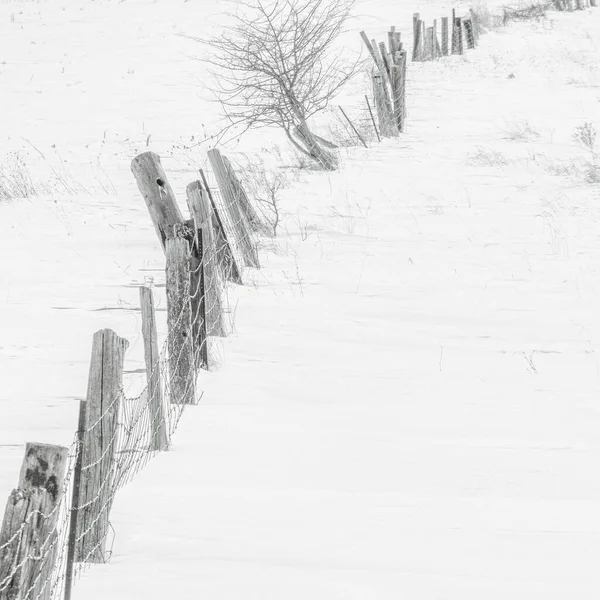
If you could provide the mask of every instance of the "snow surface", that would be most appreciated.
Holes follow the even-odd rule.
[[[75,585],[74,598],[283,599],[590,599],[599,597],[600,511],[599,315],[600,203],[598,186],[548,171],[588,158],[571,138],[574,128],[587,120],[600,127],[599,8],[511,26],[482,36],[479,49],[435,63],[409,64],[409,128],[400,139],[344,151],[340,173],[302,173],[283,199],[285,219],[276,242],[263,242],[261,272],[248,272],[249,286],[228,289],[235,334],[215,346],[220,365],[201,377],[202,402],[184,413],[172,450],[159,456],[117,497],[111,515],[116,534],[111,564],[93,567]],[[128,166],[132,156],[149,148],[159,153],[178,196],[204,163],[207,144],[185,149],[213,131],[218,108],[203,101],[197,44],[177,34],[209,35],[220,22],[225,2],[159,0],[26,2],[0,0],[0,152],[20,151],[40,176],[51,167],[63,177],[86,186],[88,193],[67,194],[59,190],[39,198],[0,205],[0,498],[16,484],[25,441],[70,443],[76,424],[77,400],[85,396],[92,332],[108,326],[129,339],[126,390],[134,394],[144,382],[137,285],[152,277],[162,293],[164,257]],[[415,9],[428,20],[448,14],[451,7],[434,1],[421,4],[362,0],[347,43],[359,49],[358,29],[381,41],[391,23],[408,32]],[[231,153],[259,151],[280,139],[262,131],[231,147]],[[365,91],[357,81],[339,101],[359,105]]]

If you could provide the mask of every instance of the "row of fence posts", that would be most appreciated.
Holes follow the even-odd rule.
[[[379,133],[374,126],[378,137],[380,132],[383,137],[396,137],[400,133],[404,132],[406,115],[406,81],[407,53],[401,40],[401,33],[396,31],[393,25],[388,33],[388,46],[383,42],[377,43],[375,39],[369,40],[365,32],[361,30],[360,35],[367,49],[375,64],[372,75],[373,95],[379,127]],[[369,111],[372,111],[368,103]]]
[[[554,7],[560,11],[567,11],[582,10],[586,8],[598,6],[598,0],[553,0]]]
[[[431,27],[426,27],[425,22],[421,20],[419,12],[413,15],[413,46],[412,61],[417,62],[432,61],[451,54],[463,55],[466,49],[475,48],[478,43],[480,34],[480,23],[477,15],[471,8],[468,16],[458,16],[453,8],[451,22],[448,17],[441,18],[441,44],[438,35],[438,21],[434,19]]]
[[[220,288],[225,281],[242,284],[243,267],[260,267],[254,236],[265,229],[227,158],[214,148],[207,153],[219,190],[219,202],[209,187],[205,173],[185,188],[190,217],[184,220],[158,155],[149,151],[134,158],[131,168],[166,256],[167,335],[165,359],[159,349],[153,292],[150,286],[139,287],[147,388],[136,400],[140,405],[131,413],[123,393],[123,365],[129,342],[108,328],[94,334],[86,400],[80,402],[78,432],[72,448],[28,442],[17,487],[9,496],[0,534],[0,600],[52,600],[59,597],[69,600],[77,563],[105,563],[110,510],[116,490],[134,475],[154,453],[167,449],[183,406],[198,402],[197,375],[201,369],[209,369],[208,337],[227,335]]]

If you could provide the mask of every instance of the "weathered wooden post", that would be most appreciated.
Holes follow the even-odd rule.
[[[105,547],[109,524],[109,515],[113,499],[114,465],[122,397],[122,382],[124,358],[129,342],[109,329],[103,329],[94,334],[86,400],[87,404],[86,419],[82,459],[82,483],[78,501],[77,540],[75,556],[75,562],[105,563]]]
[[[176,226],[173,231],[174,237],[167,239],[166,248],[166,280],[168,335],[167,345],[168,349],[170,403],[175,404],[195,404],[196,400],[195,388],[196,372],[196,358],[194,352],[194,334],[192,328],[192,314],[190,280],[190,245],[186,234],[182,226]]]
[[[449,56],[449,47],[448,24],[448,17],[442,17],[442,30],[441,37],[442,35],[441,50],[443,56]]]
[[[71,600],[73,580],[74,578],[74,567],[77,539],[78,503],[81,491],[84,437],[86,425],[86,420],[87,402],[82,399],[79,404],[79,412],[76,448],[76,457],[73,474],[73,487],[71,497],[71,504],[69,516],[69,529],[67,543],[67,551],[65,573],[65,587],[64,600]]]
[[[389,100],[386,102],[387,96],[387,92],[384,84],[383,77],[380,73],[373,73],[373,91],[377,115],[378,115],[379,127],[382,136],[387,137],[396,137],[398,132],[393,120],[393,115],[388,106]]]
[[[424,61],[429,61],[434,60],[435,54],[434,38],[433,31],[433,27],[427,27],[425,31],[425,54],[423,58]]]
[[[418,41],[420,26],[419,28],[420,13],[413,13],[413,40],[412,57],[412,61],[415,62],[419,60],[418,55],[418,47],[419,39]]]
[[[161,451],[167,449],[169,442],[168,438],[165,400],[162,387],[159,348],[153,292],[151,287],[142,285],[139,289],[142,326],[142,334],[144,345],[144,356],[146,369],[147,389],[147,400],[150,419],[150,428],[151,434],[150,449],[154,451]]]
[[[455,11],[453,8],[453,23],[452,46],[452,54],[456,54],[463,55],[463,32],[462,17],[455,17]]]
[[[221,300],[220,287],[217,270],[217,252],[211,220],[211,210],[207,191],[199,180],[189,184],[186,189],[188,205],[194,221],[197,236],[201,237],[203,270],[205,283],[206,319],[207,336],[226,336],[223,318],[223,309]]]
[[[19,479],[18,488],[13,490],[8,499],[0,533],[0,600],[50,600],[52,591],[52,577],[59,549],[59,504],[64,501],[63,490],[67,465],[68,448],[45,444],[27,443]]]
[[[473,33],[474,45],[477,46],[479,42],[480,34],[479,17],[475,11],[471,7],[469,10]]]
[[[247,266],[259,268],[260,266],[257,250],[252,239],[248,223],[244,215],[241,210],[232,186],[227,167],[223,160],[221,153],[218,149],[211,149],[207,153],[221,193],[225,207],[230,218],[231,224],[236,233],[237,241]]]
[[[209,186],[204,171],[200,169],[200,174],[203,186],[210,203],[209,209],[210,209],[212,228],[214,233],[217,256],[217,262],[224,278],[238,284],[243,284],[241,273],[241,268],[235,255],[222,219]]]
[[[164,250],[166,239],[171,236],[171,232],[174,225],[183,221],[182,215],[179,209],[172,189],[168,181],[158,155],[152,152],[146,152],[134,158],[131,164],[131,168],[139,189],[145,201],[153,223]]]
[[[230,162],[226,156],[222,155],[223,161],[226,167],[230,182],[238,204],[251,228],[255,233],[264,234],[266,229],[265,225],[252,205],[245,191]]]
[[[475,38],[473,30],[473,25],[471,19],[463,19],[464,30],[465,28],[465,34],[467,49],[471,49],[475,48]]]

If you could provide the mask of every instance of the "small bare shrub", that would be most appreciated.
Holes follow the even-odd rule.
[[[506,25],[512,21],[524,21],[533,20],[538,21],[546,18],[547,13],[551,5],[551,2],[534,2],[532,3],[524,3],[512,6],[505,6],[503,9],[503,24]]]
[[[34,183],[30,172],[23,158],[17,153],[10,153],[5,163],[0,165],[0,201],[9,201],[15,199],[21,199],[33,197],[39,193],[39,191]]]
[[[255,157],[251,158],[246,157],[246,164],[240,171],[241,182],[265,220],[273,237],[277,236],[278,228],[281,222],[282,216],[280,204],[282,190],[290,185],[294,172],[278,170],[274,171],[267,168],[263,159]]]
[[[501,153],[495,150],[478,146],[475,153],[470,154],[468,158],[467,164],[473,166],[496,167],[506,167],[509,163],[505,156]]]
[[[583,148],[589,151],[595,159],[596,151],[596,140],[597,134],[594,126],[591,122],[588,122],[576,127],[572,137],[575,142]]]
[[[531,141],[539,139],[540,133],[530,125],[528,121],[522,122],[518,122],[506,123],[505,135],[506,139],[513,141]]]

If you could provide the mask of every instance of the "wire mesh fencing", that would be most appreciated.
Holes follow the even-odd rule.
[[[259,267],[255,236],[265,232],[265,226],[251,203],[230,162],[219,154],[213,176],[215,184],[210,187],[205,173],[185,189],[191,218],[184,220],[176,206],[167,204],[175,199],[157,156],[146,156],[148,171],[141,179],[141,189],[150,190],[151,200],[144,196],[166,254],[167,337],[159,344],[152,289],[144,286],[140,290],[146,381],[144,389],[134,397],[127,397],[123,390],[123,364],[129,342],[108,328],[94,334],[86,400],[81,403],[78,431],[71,447],[28,445],[19,483],[9,499],[0,534],[0,600],[70,600],[72,582],[92,564],[110,560],[110,510],[118,490],[131,481],[159,451],[167,450],[186,405],[198,403],[202,394],[198,381],[200,372],[211,368],[210,338],[228,335],[223,295],[227,280],[242,284],[244,266]],[[154,211],[153,201],[160,204],[160,210]],[[49,460],[49,455],[61,458]]]

